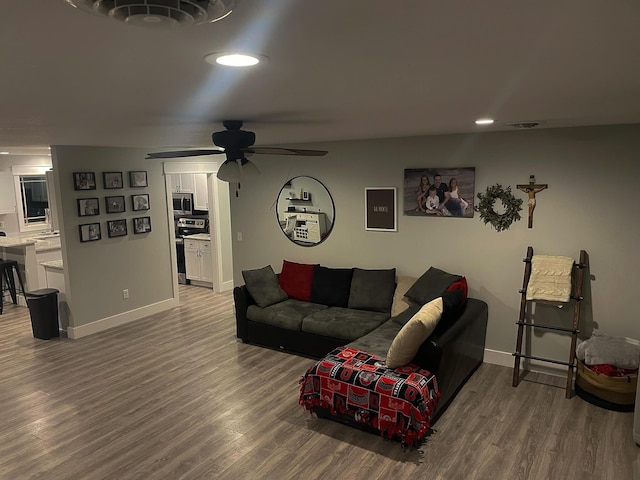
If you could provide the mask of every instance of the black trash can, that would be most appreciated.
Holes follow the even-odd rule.
[[[58,296],[59,290],[51,288],[46,288],[28,292],[25,295],[30,314],[33,334],[35,338],[47,340],[55,337],[59,337],[58,308]]]

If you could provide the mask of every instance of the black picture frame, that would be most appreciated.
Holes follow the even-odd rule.
[[[121,172],[103,172],[103,183],[104,189],[120,189],[124,188],[123,173]]]
[[[132,205],[132,211],[144,211],[150,209],[149,194],[135,194],[131,195]]]
[[[105,201],[106,213],[109,214],[118,213],[122,213],[126,211],[126,207],[125,196],[109,196],[105,197]]]
[[[80,240],[82,243],[87,242],[96,241],[101,239],[101,234],[100,223],[92,223],[88,224],[83,224],[79,225]]]
[[[135,217],[131,220],[133,220],[133,230],[134,234],[142,234],[146,233],[151,232],[151,223],[149,215],[144,217]]]
[[[107,229],[108,237],[111,238],[125,236],[127,235],[127,223],[125,219],[117,219],[119,220],[107,221]]]
[[[87,190],[96,190],[96,181],[94,172],[74,172],[73,174],[74,190],[78,191]]]
[[[365,187],[365,230],[374,231],[398,232],[397,219],[397,192],[395,187]]]
[[[142,188],[148,186],[147,171],[129,171],[129,182],[131,188]]]
[[[77,199],[78,216],[82,217],[87,216],[96,216],[100,214],[99,204],[99,200],[96,196],[92,198],[83,198]]]

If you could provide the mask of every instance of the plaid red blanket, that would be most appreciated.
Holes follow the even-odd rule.
[[[315,406],[326,408],[334,415],[348,415],[357,423],[369,425],[388,438],[398,437],[404,445],[417,445],[430,431],[431,417],[440,396],[435,375],[415,365],[408,365],[391,370],[385,367],[383,359],[369,353],[345,347],[338,347],[311,367],[300,380],[300,404],[312,413]]]

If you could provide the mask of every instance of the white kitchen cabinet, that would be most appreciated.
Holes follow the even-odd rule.
[[[171,174],[169,175],[171,190],[172,192],[181,193],[194,193],[195,187],[195,183],[194,174],[188,173],[183,173],[181,174]]]
[[[208,198],[207,174],[194,174],[194,208],[197,210],[202,210],[209,211]]]
[[[194,209],[208,211],[208,199],[207,174],[181,173],[183,174],[170,174],[169,177],[171,191],[177,193],[194,193]]]
[[[14,175],[10,172],[0,172],[0,214],[16,214],[16,199],[14,187]]]
[[[211,247],[211,242],[208,240],[201,240],[189,239],[188,237],[184,239],[185,255],[185,261],[186,277],[195,284],[203,284],[212,287],[213,277],[213,273]]]

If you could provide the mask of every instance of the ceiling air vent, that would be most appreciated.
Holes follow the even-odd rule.
[[[223,18],[231,12],[236,0],[65,0],[71,5],[79,9],[96,14],[106,16],[130,24],[152,27],[161,27],[168,28],[214,22]]]
[[[540,125],[541,122],[515,122],[511,123],[506,123],[507,126],[509,126],[520,129],[530,129]]]

